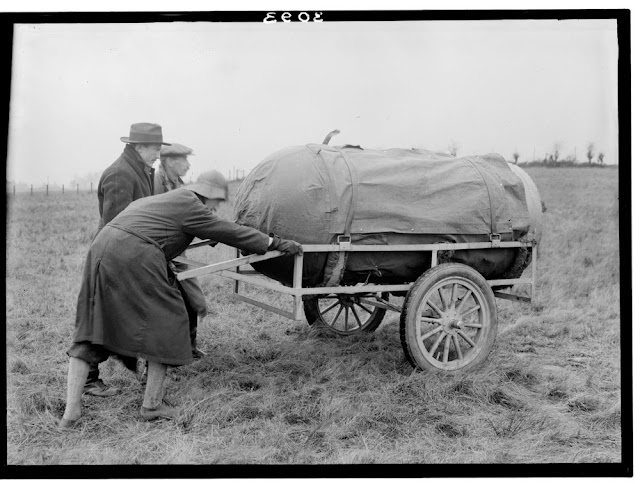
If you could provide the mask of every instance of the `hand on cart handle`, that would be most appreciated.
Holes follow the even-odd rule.
[[[283,252],[287,255],[292,255],[296,254],[303,255],[303,250],[301,245],[293,240],[283,239],[275,234],[271,234],[272,239],[272,243],[268,247],[269,250],[278,250]]]

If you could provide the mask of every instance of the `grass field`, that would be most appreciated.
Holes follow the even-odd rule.
[[[209,314],[199,325],[199,342],[209,356],[189,366],[170,369],[165,388],[168,397],[182,407],[178,421],[145,423],[137,416],[145,388],[137,378],[112,359],[101,365],[104,380],[123,389],[119,396],[109,399],[83,397],[83,417],[78,429],[64,432],[55,427],[64,410],[68,346],[71,338],[83,261],[98,220],[96,194],[19,195],[8,202],[6,270],[7,418],[8,464],[346,464],[381,463],[616,463],[621,461],[620,260],[618,234],[618,169],[529,168],[545,203],[544,234],[539,253],[537,300],[534,305],[498,300],[499,333],[489,360],[477,370],[459,375],[415,372],[405,359],[399,337],[399,314],[389,312],[377,332],[344,338],[317,332],[304,321],[293,321],[229,298],[232,282],[214,275],[200,278],[209,302]],[[193,257],[208,262],[230,258],[234,253],[227,247],[195,249]],[[285,296],[274,294],[269,299],[285,308],[290,304]]]

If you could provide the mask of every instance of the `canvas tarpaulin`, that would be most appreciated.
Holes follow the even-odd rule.
[[[407,149],[367,150],[352,146],[338,147],[316,144],[284,148],[272,154],[252,170],[241,186],[236,196],[235,211],[236,222],[303,243],[324,244],[334,242],[337,235],[352,235],[354,242],[380,244],[389,238],[407,243],[429,243],[439,241],[489,241],[491,234],[500,234],[502,240],[516,240],[529,231],[531,221],[522,180],[499,155],[457,157],[425,150]],[[325,259],[318,255],[315,263],[305,255],[305,276],[309,284],[319,283],[312,274]],[[386,265],[394,267],[393,253],[386,253],[392,260]]]

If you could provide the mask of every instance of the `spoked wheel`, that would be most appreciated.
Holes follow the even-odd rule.
[[[382,305],[389,300],[389,292],[384,293],[342,294],[334,294],[322,295],[304,301],[304,310],[308,323],[314,325],[322,325],[331,331],[341,335],[348,335],[363,332],[372,332],[376,330],[384,318],[386,310]]]
[[[475,270],[465,265],[456,263],[444,263],[425,272],[416,282],[407,295],[400,321],[400,335],[404,351],[408,359],[414,367],[424,370],[438,369],[446,371],[456,371],[473,368],[485,361],[491,350],[497,334],[497,311],[494,295],[486,280]]]

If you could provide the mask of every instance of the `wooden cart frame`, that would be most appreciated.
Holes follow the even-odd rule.
[[[351,244],[350,237],[340,236],[335,244],[303,244],[303,253],[326,252],[431,252],[431,267],[415,282],[400,284],[367,284],[359,286],[302,287],[303,255],[295,255],[292,280],[289,287],[244,267],[249,264],[283,256],[282,252],[270,251],[262,255],[250,255],[212,264],[205,264],[182,256],[174,259],[195,268],[178,273],[176,279],[181,280],[215,273],[234,280],[233,298],[262,308],[293,320],[302,320],[304,316],[304,300],[314,296],[318,298],[325,296],[341,297],[377,293],[405,293],[405,304],[402,308],[380,297],[366,301],[369,306],[401,313],[401,335],[404,349],[410,362],[415,366],[424,369],[434,367],[446,370],[457,370],[463,367],[474,366],[486,358],[497,333],[497,321],[494,297],[523,302],[533,302],[535,297],[537,261],[537,246],[535,242],[501,241],[499,236],[487,242],[386,245],[365,245]],[[438,252],[443,251],[476,250],[493,248],[531,248],[531,276],[523,278],[486,280],[470,267],[456,263],[443,263],[439,269]],[[241,293],[241,282],[290,295],[293,300],[293,307],[289,311],[258,300]],[[467,291],[477,302],[473,309],[482,314],[482,320],[473,324],[463,323],[461,314],[455,314],[456,304],[462,297],[453,300],[459,285],[468,287]],[[443,281],[453,284],[449,304],[441,292],[442,306],[438,309],[428,301],[431,289],[443,291]],[[502,288],[528,284],[530,288],[529,297],[504,292]],[[435,322],[436,316],[441,329],[427,333],[419,328],[420,321]],[[464,328],[485,328],[474,330],[480,335],[470,339]],[[203,241],[192,244],[189,248],[211,245],[211,241]],[[449,360],[449,354],[457,356],[458,363]],[[439,314],[429,318],[430,307]],[[411,315],[408,322],[403,321],[407,313]],[[435,341],[427,343],[427,339],[432,336]],[[426,287],[413,287],[421,284]]]
[[[282,256],[280,251],[270,251],[263,255],[251,255],[213,264],[204,264],[182,256],[175,259],[196,268],[178,273],[176,279],[180,280],[217,273],[222,276],[235,280],[233,298],[252,304],[294,320],[303,320],[302,297],[306,295],[335,294],[352,294],[374,292],[407,292],[415,283],[384,285],[349,286],[302,288],[303,255],[295,255],[292,285],[288,287],[276,281],[265,280],[264,276],[253,270],[240,270],[242,266]],[[494,290],[495,297],[524,302],[533,302],[535,295],[537,248],[536,242],[513,242],[436,243],[432,244],[377,245],[357,245],[346,242],[335,244],[303,244],[303,252],[388,252],[427,251],[431,252],[431,267],[438,265],[438,251],[449,251],[496,248],[532,248],[531,277],[514,279],[498,279],[486,280],[491,287],[501,286],[530,285],[530,297],[515,295]],[[293,296],[293,310],[287,311],[240,294],[240,282],[265,288]],[[190,249],[210,244],[211,240],[191,244]],[[387,305],[386,309],[401,312],[395,305]]]

